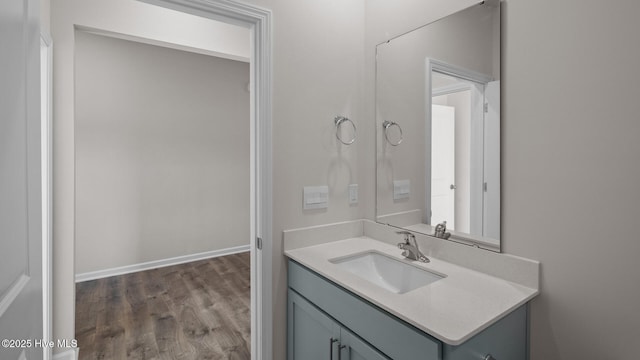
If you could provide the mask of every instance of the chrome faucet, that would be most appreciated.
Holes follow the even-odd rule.
[[[452,235],[448,232],[446,232],[446,221],[443,221],[443,222],[436,225],[435,230],[434,236],[437,238],[447,239]]]
[[[410,232],[406,231],[400,231],[395,233],[399,234],[404,235],[404,241],[397,244],[398,248],[404,250],[402,255],[411,260],[415,260],[426,263],[431,262],[420,250],[416,240],[415,235]]]

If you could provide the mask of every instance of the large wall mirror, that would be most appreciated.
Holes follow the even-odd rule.
[[[376,217],[379,222],[500,252],[500,1],[488,1],[473,6],[378,45],[376,63],[377,188]]]

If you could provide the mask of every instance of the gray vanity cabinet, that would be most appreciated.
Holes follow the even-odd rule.
[[[388,358],[381,354],[371,346],[352,333],[293,291],[289,289],[288,298],[288,327],[289,331],[288,352],[288,359],[323,360],[331,359],[360,360],[388,360]]]
[[[440,341],[344,289],[294,261],[289,261],[288,278],[288,360],[340,360],[344,359],[357,360],[483,360],[492,358],[498,360],[527,360],[527,311],[524,305],[459,346],[451,346]]]

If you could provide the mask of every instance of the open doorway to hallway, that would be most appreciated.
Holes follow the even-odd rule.
[[[76,242],[75,145],[75,31],[84,29],[105,31],[120,36],[130,35],[151,39],[159,45],[174,45],[185,40],[191,41],[185,45],[189,50],[209,47],[196,45],[206,39],[213,39],[214,52],[240,56],[250,61],[250,197],[251,219],[250,229],[251,275],[251,357],[257,360],[271,358],[273,321],[272,266],[273,257],[272,236],[272,138],[271,134],[272,104],[272,15],[270,10],[250,5],[223,0],[189,1],[200,4],[195,8],[179,0],[58,0],[51,6],[51,26],[55,48],[53,59],[54,94],[53,101],[54,130],[53,135],[53,214],[53,285],[57,291],[52,293],[53,333],[54,338],[70,339],[75,337],[75,246]],[[244,53],[230,42],[230,33],[251,38],[248,48],[244,39],[239,41],[247,49]],[[78,349],[55,349],[54,356],[62,358],[75,358]],[[181,36],[184,31],[201,36]],[[168,36],[168,40],[158,39],[157,34]],[[164,21],[152,22],[160,17]],[[240,34],[231,28],[241,29]]]
[[[130,36],[77,28],[75,34],[75,48],[76,258],[76,333],[81,359],[88,358],[229,358],[248,359],[251,340],[249,241],[250,237],[250,199],[249,63],[137,41]]]

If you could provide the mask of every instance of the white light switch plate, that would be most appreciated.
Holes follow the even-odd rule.
[[[304,187],[303,192],[303,210],[314,209],[320,209],[328,207],[328,186],[310,186],[308,187]]]
[[[358,184],[351,184],[347,186],[349,187],[348,188],[349,204],[357,204],[358,202]]]

